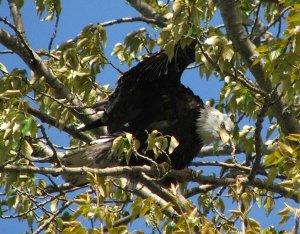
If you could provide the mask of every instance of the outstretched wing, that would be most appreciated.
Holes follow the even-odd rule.
[[[158,130],[164,135],[174,136],[178,140],[179,145],[170,156],[172,167],[176,169],[181,169],[187,166],[190,162],[197,154],[202,147],[202,143],[196,132],[196,121],[199,116],[200,109],[204,107],[203,101],[188,88],[181,84],[180,79],[185,68],[194,61],[194,43],[182,50],[178,45],[175,49],[174,58],[170,61],[164,52],[157,53],[146,59],[125,73],[118,81],[117,88],[111,96],[106,104],[103,117],[100,123],[107,126],[109,134],[125,131],[130,133],[141,142],[140,152],[144,154],[145,144],[147,137],[146,131]],[[76,166],[90,166],[96,168],[103,168],[109,166],[118,165],[123,163],[111,153],[110,148],[114,138],[109,138],[110,140],[94,146],[89,146],[76,153],[66,157],[64,161],[64,165],[73,167]],[[135,157],[131,157],[130,165],[138,165],[148,163]],[[157,162],[167,161],[163,157],[159,157]],[[147,157],[154,157],[147,152]],[[67,178],[68,182],[74,178]]]
[[[140,129],[144,129],[153,122],[157,122],[169,119],[170,111],[176,112],[175,103],[172,99],[174,95],[178,96],[179,89],[184,89],[180,81],[181,76],[183,72],[190,63],[194,62],[195,45],[193,42],[191,45],[183,49],[178,44],[175,48],[173,60],[169,61],[168,57],[164,51],[155,54],[146,59],[122,75],[119,79],[116,89],[110,97],[106,104],[102,122],[107,126],[110,133],[124,130],[128,130],[128,125],[135,126]],[[194,96],[190,91],[189,93],[191,97]]]
[[[196,156],[202,146],[201,140],[197,135],[195,131],[195,123],[199,115],[200,109],[204,107],[203,101],[188,88],[181,84],[180,78],[187,66],[194,61],[195,45],[194,43],[183,49],[178,46],[175,49],[173,60],[169,61],[167,56],[164,52],[160,52],[151,56],[134,67],[120,77],[116,90],[110,97],[106,105],[104,113],[103,121],[107,127],[109,133],[124,131],[132,133],[143,145],[147,138],[146,131],[159,130],[162,134],[174,136],[179,141],[179,145],[171,155],[172,167],[178,169],[186,167],[191,160]],[[139,162],[132,162],[133,165]]]

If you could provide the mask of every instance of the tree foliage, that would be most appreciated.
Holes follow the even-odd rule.
[[[18,56],[27,66],[8,70],[6,64],[0,63],[1,76],[0,81],[0,147],[1,195],[0,218],[26,220],[30,231],[37,234],[43,231],[47,233],[101,233],[107,231],[114,233],[127,233],[133,223],[140,218],[155,232],[202,233],[280,233],[280,225],[288,221],[292,224],[288,231],[298,233],[300,219],[299,200],[300,114],[299,96],[300,84],[300,4],[295,0],[227,1],[179,0],[172,1],[136,0],[127,0],[129,7],[137,9],[137,17],[116,19],[102,23],[86,25],[78,35],[54,48],[55,32],[63,22],[59,17],[64,8],[60,0],[36,0],[36,14],[44,20],[56,22],[55,30],[47,48],[37,51],[28,40],[21,15],[25,1],[8,0],[8,15],[0,18],[0,42],[5,49],[0,52],[0,56]],[[158,186],[157,168],[147,166],[106,168],[101,170],[86,168],[62,168],[60,161],[65,152],[81,147],[104,134],[104,129],[99,129],[86,133],[79,133],[75,130],[78,125],[91,123],[99,117],[91,107],[94,103],[105,99],[112,91],[108,87],[96,82],[97,76],[107,69],[118,69],[110,60],[109,53],[118,58],[121,63],[132,65],[159,48],[165,50],[170,60],[174,55],[174,46],[179,43],[183,48],[193,40],[197,40],[195,70],[199,70],[199,76],[208,79],[219,79],[223,85],[217,107],[229,113],[236,124],[233,146],[204,147],[193,164],[192,171],[177,171],[170,169],[167,174],[180,180],[182,185],[167,190]],[[121,38],[112,51],[106,50],[107,38],[106,29],[112,25],[138,21],[145,23],[145,27],[133,32],[128,32],[127,38]],[[157,143],[169,152],[179,143],[171,136],[163,137],[157,131],[148,135],[149,150],[157,150]],[[77,188],[53,178],[67,172],[72,174],[85,173],[90,185]],[[48,132],[49,126],[70,136],[70,144],[66,147],[54,145]],[[280,222],[268,227],[250,213],[256,203],[268,217],[281,217]],[[121,139],[113,145],[118,150],[131,152],[132,136],[127,135],[125,139]],[[228,155],[215,161],[202,159],[219,155]],[[277,214],[273,211],[280,202],[286,205]],[[124,178],[125,174],[135,180],[134,185]],[[210,175],[208,167],[216,168],[217,173]]]

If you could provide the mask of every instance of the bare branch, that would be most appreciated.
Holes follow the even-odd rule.
[[[128,1],[131,5],[132,6],[145,17],[151,19],[153,19],[157,21],[157,25],[161,27],[165,27],[167,24],[167,19],[153,9],[149,4],[142,0],[128,0]]]
[[[25,38],[25,33],[23,24],[21,15],[19,9],[15,0],[8,0],[10,11],[14,21],[14,23],[18,32]]]
[[[52,151],[52,158],[54,159],[53,161],[55,162],[56,166],[61,166],[60,160],[59,159],[55,148],[47,135],[47,134],[44,127],[42,126],[44,125],[40,125],[40,127],[39,127],[41,130],[43,137],[46,141]]]
[[[148,189],[166,201],[170,202],[174,205],[176,205],[178,204],[176,200],[175,196],[173,196],[164,188],[157,183],[157,180],[154,180],[152,179],[144,173],[142,173],[138,180],[142,184],[148,187]]]
[[[5,51],[0,51],[0,54],[11,54],[15,53],[11,50],[3,50]]]
[[[184,197],[188,198],[200,193],[208,193],[208,192],[213,190],[219,186],[212,185],[206,184],[208,185],[201,185],[197,187],[192,187],[194,188],[189,189],[185,192],[183,194]]]
[[[32,115],[36,117],[42,121],[43,122],[55,127],[59,127],[59,122],[53,117],[32,107],[28,106],[27,108],[27,112]],[[94,140],[92,137],[87,134],[80,132],[77,131],[77,128],[72,125],[65,125],[61,128],[60,129],[71,135],[75,138],[79,139],[85,142],[90,142]]]
[[[52,45],[57,33],[59,23],[60,17],[60,16],[56,11],[56,20],[53,33],[50,40],[48,47],[48,49],[49,55],[51,50]]]
[[[212,161],[214,162],[191,162],[190,166],[216,166],[229,168],[238,169],[244,171],[249,171],[252,169],[249,167],[233,163],[227,163],[216,161]]]
[[[105,27],[117,24],[125,23],[130,22],[143,22],[157,25],[161,25],[159,24],[161,23],[156,20],[151,18],[141,17],[123,17],[125,18],[116,19],[109,21],[108,21],[101,23],[97,24]]]

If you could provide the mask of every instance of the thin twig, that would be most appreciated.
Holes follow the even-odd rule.
[[[116,19],[108,21],[101,23],[97,24],[100,25],[103,27],[111,26],[117,24],[125,23],[136,22],[142,22],[154,24],[158,24],[157,20],[149,18],[143,17],[123,17],[125,18]]]
[[[56,212],[52,214],[48,220],[46,221],[40,226],[38,228],[35,232],[32,233],[34,234],[38,234],[44,230],[54,219],[68,207],[71,205],[72,201],[69,201],[65,202],[61,208]]]
[[[257,25],[258,20],[259,16],[260,9],[261,5],[261,4],[260,2],[256,8],[256,11],[254,23],[251,30],[250,34],[250,38],[252,38],[254,31],[254,30]]]
[[[277,23],[286,12],[292,8],[292,6],[289,6],[285,8],[279,13],[278,17],[277,17],[267,25],[264,29],[265,30],[263,30],[253,39],[254,41],[258,39],[266,33],[271,27]]]
[[[50,40],[48,47],[48,49],[49,55],[52,47],[52,45],[54,40],[57,34],[58,27],[60,18],[60,16],[56,11],[56,20],[53,33]]]
[[[15,53],[11,50],[2,50],[4,51],[0,51],[0,54],[13,54]]]
[[[43,137],[44,138],[51,149],[53,154],[52,153],[52,158],[53,158],[55,163],[58,164],[55,166],[61,166],[61,164],[57,154],[56,150],[54,146],[47,135],[47,134],[43,125],[40,125],[39,127],[41,130]]]
[[[255,147],[256,155],[255,160],[253,164],[252,170],[251,170],[248,178],[251,183],[255,177],[255,175],[260,166],[260,162],[263,155],[262,151],[261,140],[261,131],[263,127],[263,124],[264,118],[270,106],[278,101],[279,100],[272,100],[274,96],[276,97],[278,85],[273,89],[273,90],[268,97],[266,97],[260,111],[257,116],[257,120],[255,124],[256,128],[255,129],[254,135],[255,141]]]

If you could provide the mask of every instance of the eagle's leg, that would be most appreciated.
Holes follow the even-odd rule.
[[[171,168],[171,165],[170,164],[166,162],[163,162],[158,164],[159,174],[161,176],[163,176],[167,174]]]

